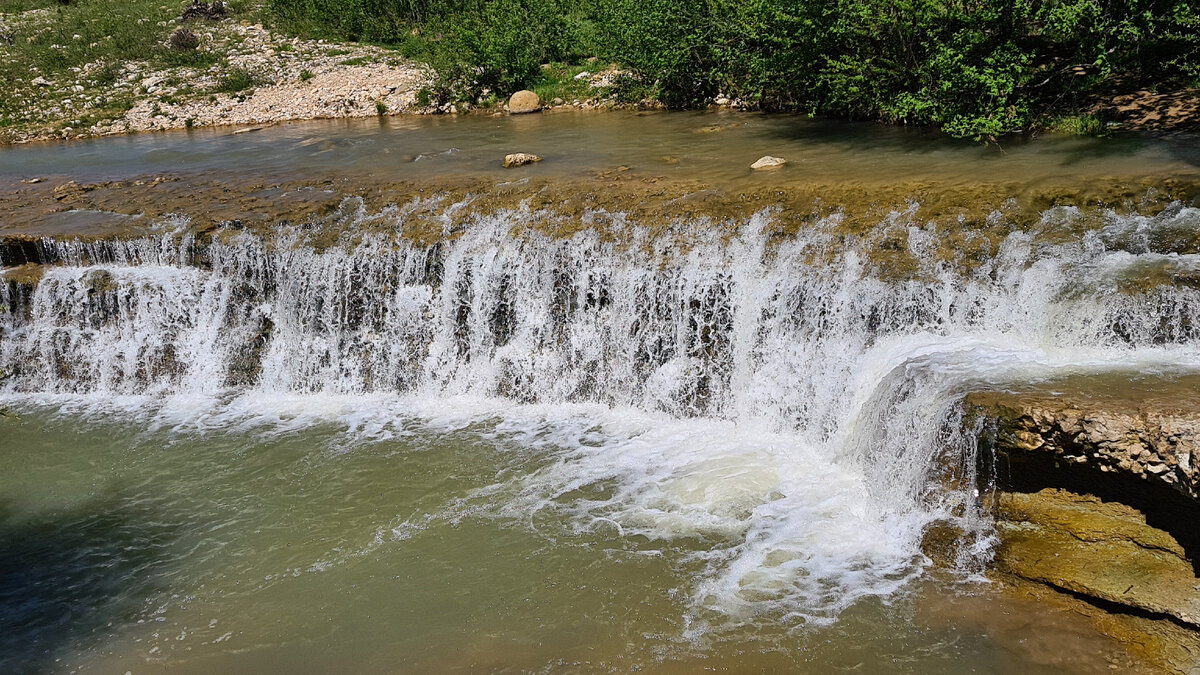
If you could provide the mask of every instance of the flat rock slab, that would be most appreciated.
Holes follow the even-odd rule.
[[[1000,542],[995,561],[1004,571],[1074,593],[1171,618],[1200,629],[1200,584],[1181,546],[1167,533],[1147,525],[1141,513],[1127,506],[1055,489],[1046,489],[1034,494],[998,493],[994,503]]]

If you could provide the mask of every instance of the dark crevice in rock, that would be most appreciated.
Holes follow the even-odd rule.
[[[29,264],[44,264],[57,262],[57,256],[45,246],[40,238],[20,236],[2,236],[0,240],[0,266],[7,267],[16,267]]]
[[[1092,595],[1082,593],[1060,585],[1043,581],[1036,581],[1040,584],[1109,613],[1160,621],[1166,621],[1186,630],[1196,632],[1196,627],[1176,617],[1166,613],[1154,612],[1130,605],[1111,601]]]
[[[1013,455],[988,444],[982,444],[980,453],[981,479],[996,489],[1009,492],[1035,493],[1045,488],[1056,488],[1079,494],[1091,494],[1106,502],[1122,503],[1144,514],[1148,526],[1168,532],[1183,548],[1196,573],[1200,576],[1200,505],[1178,493],[1130,475],[1113,474],[1056,461],[1053,456],[1031,454]]]

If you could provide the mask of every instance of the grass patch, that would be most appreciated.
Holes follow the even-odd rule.
[[[223,75],[219,80],[215,91],[219,93],[235,93],[242,92],[256,85],[257,81],[253,74],[242,68],[234,68]]]
[[[221,61],[220,56],[204,49],[171,47],[169,36],[179,27],[169,22],[180,17],[181,3],[158,0],[77,0],[66,5],[54,0],[0,0],[0,10],[8,14],[44,7],[50,11],[16,21],[7,19],[13,37],[11,43],[0,43],[0,77],[6,84],[0,96],[0,115],[14,124],[38,122],[39,107],[71,84],[109,87],[118,82],[126,62],[145,62],[153,69],[183,66],[204,69]],[[259,12],[253,2],[230,2],[231,16],[239,18]],[[32,83],[38,76],[50,80],[54,87],[40,87]]]
[[[344,60],[340,62],[340,65],[349,66],[356,66],[368,64],[374,62],[373,57],[362,56],[364,57],[357,57]]]
[[[1104,136],[1109,134],[1110,130],[1102,119],[1096,115],[1089,113],[1082,113],[1059,116],[1051,119],[1044,125],[1044,130],[1050,133],[1069,135],[1090,136]]]
[[[34,9],[40,9],[54,7],[60,4],[57,0],[0,0],[0,13],[9,14],[13,14],[20,13]]]

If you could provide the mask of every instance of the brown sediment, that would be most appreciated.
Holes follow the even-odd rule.
[[[1015,575],[1002,572],[991,572],[996,593],[1017,603],[1030,602],[1084,618],[1093,630],[1114,640],[1125,648],[1131,658],[1123,659],[1110,658],[1110,669],[1120,672],[1128,672],[1140,662],[1165,672],[1191,673],[1200,659],[1200,634],[1171,622],[1099,607],[1095,603],[1056,589],[1048,585],[1027,580]]]

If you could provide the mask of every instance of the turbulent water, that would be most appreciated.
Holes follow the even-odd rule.
[[[582,232],[566,238],[543,235],[535,225],[553,214],[520,210],[446,220],[446,239],[435,246],[416,245],[398,235],[408,210],[368,213],[349,200],[341,213],[349,233],[338,245],[317,247],[311,230],[284,227],[269,237],[231,230],[199,243],[180,219],[161,223],[161,237],[91,243],[45,240],[40,245],[50,265],[36,285],[0,283],[0,390],[10,405],[51,405],[83,415],[136,415],[154,428],[187,435],[232,429],[285,431],[333,421],[344,428],[342,444],[404,436],[414,421],[432,428],[480,428],[545,452],[550,459],[529,472],[500,472],[493,483],[421,521],[397,523],[381,537],[397,539],[470,507],[539,531],[550,514],[567,529],[686,544],[703,571],[689,591],[691,632],[766,614],[795,625],[828,623],[865,595],[887,597],[923,573],[922,532],[933,520],[955,519],[975,533],[974,555],[985,559],[990,539],[973,511],[974,455],[955,418],[957,397],[975,385],[1102,369],[1176,370],[1200,368],[1200,284],[1200,256],[1174,253],[1160,245],[1172,232],[1200,228],[1200,210],[1174,204],[1156,217],[1055,208],[1042,215],[1046,231],[1090,219],[1083,236],[1049,237],[1017,230],[971,266],[946,261],[937,232],[909,214],[896,214],[878,227],[899,230],[918,269],[907,282],[883,273],[863,241],[844,234],[836,216],[787,237],[772,235],[770,208],[741,223],[680,222],[659,236],[620,214],[588,213]]]

